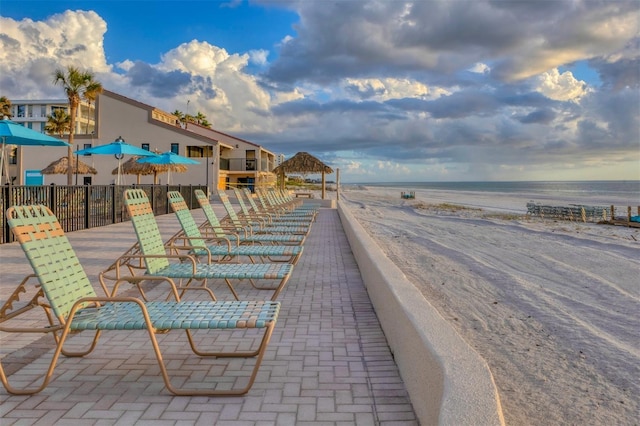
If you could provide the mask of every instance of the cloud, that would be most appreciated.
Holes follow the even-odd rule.
[[[61,88],[51,84],[53,69],[80,63],[93,70],[106,88],[168,111],[188,109],[204,113],[215,128],[258,143],[279,154],[309,151],[343,170],[343,180],[385,180],[442,179],[453,180],[535,178],[554,179],[550,172],[571,163],[576,173],[562,176],[589,176],[593,164],[619,162],[620,178],[628,178],[632,164],[640,162],[640,88],[638,41],[637,2],[537,1],[410,2],[374,0],[365,2],[286,2],[279,6],[294,9],[300,16],[293,35],[284,35],[273,56],[265,49],[231,52],[206,40],[190,40],[161,53],[158,64],[126,59],[114,64],[107,63],[103,42],[107,23],[94,12],[67,11],[40,22],[0,18],[0,94],[15,98],[62,98]],[[599,73],[601,85],[589,84],[576,70],[560,72],[557,67],[569,67],[582,60]]]
[[[537,77],[539,84],[536,90],[551,99],[558,100],[578,100],[587,93],[588,89],[585,81],[578,81],[569,70],[561,74],[557,69],[553,70],[543,73]]]

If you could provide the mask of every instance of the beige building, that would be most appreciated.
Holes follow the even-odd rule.
[[[192,123],[186,126],[174,115],[118,94],[106,90],[98,98],[95,105],[95,120],[85,119],[74,136],[74,151],[109,143],[121,137],[129,144],[158,153],[170,151],[200,162],[196,165],[188,165],[185,173],[171,173],[171,184],[208,184],[210,188],[224,188],[229,184],[256,185],[275,184],[276,177],[271,171],[276,165],[276,155],[254,143]],[[32,176],[52,162],[66,155],[67,148],[39,147],[18,147],[8,173],[17,178],[13,181],[17,185],[25,184],[26,176]],[[117,178],[111,172],[118,167],[118,160],[111,155],[78,156],[80,160],[94,167],[99,172],[95,175],[77,175],[77,184],[114,184]],[[32,115],[37,109],[39,118],[44,114],[44,123],[51,110],[41,106],[67,105],[49,101],[34,101],[30,104],[24,101],[16,101],[13,106],[16,113],[19,105],[32,105]],[[44,175],[44,184],[66,185],[66,175]],[[137,175],[124,175],[123,184],[137,183]],[[153,175],[140,176],[140,184],[153,184]],[[159,184],[167,184],[167,173],[159,175]],[[20,123],[28,122],[22,118],[15,114],[13,120]],[[20,110],[28,115],[29,107]],[[42,131],[42,127],[37,128],[32,123],[31,128]],[[130,157],[126,156],[120,161],[124,162]],[[87,122],[90,129],[87,133]]]

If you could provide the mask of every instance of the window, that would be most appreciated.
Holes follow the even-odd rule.
[[[85,143],[83,149],[88,149],[92,147],[92,144],[88,143]],[[85,156],[91,156],[91,154],[85,154]]]
[[[170,151],[175,154],[179,154],[179,143],[171,143],[171,147]]]
[[[9,159],[8,163],[13,165],[17,164],[17,148],[12,148],[9,153]]]
[[[25,117],[26,109],[26,105],[17,105],[17,117]]]
[[[47,113],[46,115],[46,105],[41,105],[40,112],[40,117],[46,117]]]
[[[147,151],[150,151],[150,144],[148,143],[142,143],[141,146],[141,148]]]
[[[212,146],[187,146],[186,149],[187,157],[194,157],[198,158],[213,157],[213,151]]]
[[[56,110],[62,110],[66,112],[67,112],[67,107],[59,106],[52,106],[51,109],[51,115],[53,115]]]

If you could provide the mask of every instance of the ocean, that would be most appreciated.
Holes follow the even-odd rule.
[[[403,190],[414,190],[423,189],[453,191],[463,191],[538,195],[556,198],[609,198],[627,200],[635,204],[640,204],[640,180],[626,180],[624,181],[522,181],[504,182],[500,181],[480,182],[400,182],[378,183],[361,183],[356,185],[375,187],[401,188]]]

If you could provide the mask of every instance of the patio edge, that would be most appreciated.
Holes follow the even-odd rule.
[[[424,425],[505,425],[499,396],[491,373],[485,360],[471,348],[386,255],[342,203],[338,202],[338,212],[345,232],[371,300],[399,369],[419,421]]]

